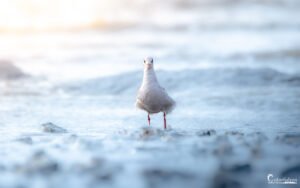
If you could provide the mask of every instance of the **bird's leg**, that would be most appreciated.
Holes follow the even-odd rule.
[[[150,114],[148,114],[148,123],[150,127]]]
[[[166,113],[164,111],[164,129],[168,128],[167,127],[166,117]]]

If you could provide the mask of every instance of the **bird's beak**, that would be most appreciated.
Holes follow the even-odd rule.
[[[150,63],[146,62],[145,64],[145,68],[149,69],[153,67],[152,63]]]

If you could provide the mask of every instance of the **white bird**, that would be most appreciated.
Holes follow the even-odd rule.
[[[144,72],[142,84],[139,90],[138,91],[136,102],[135,104],[137,108],[141,109],[147,112],[148,114],[148,122],[150,127],[150,114],[159,113],[159,112],[163,112],[164,120],[164,129],[166,129],[167,125],[166,118],[166,114],[170,113],[174,108],[175,106],[175,102],[159,84],[154,70],[153,62],[153,58],[149,57],[148,57],[144,59]]]

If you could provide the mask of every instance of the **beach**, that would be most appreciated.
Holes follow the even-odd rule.
[[[0,27],[0,188],[57,188],[110,187],[152,188],[210,187],[214,188],[295,187],[299,185],[300,169],[300,63],[300,4],[297,0],[255,1],[248,0],[180,1],[155,1],[131,2],[114,0],[110,6],[115,6],[118,13],[111,15],[103,9],[95,18],[98,24],[62,27],[59,23],[53,32],[48,25],[47,31],[25,27],[17,32],[9,32]],[[143,77],[143,58],[152,55],[158,80],[176,102],[176,109],[168,116],[168,129],[163,130],[163,113],[151,115],[151,127],[147,121],[147,113],[134,107],[136,96]],[[276,178],[288,178],[293,182],[297,179],[297,185],[274,183]]]

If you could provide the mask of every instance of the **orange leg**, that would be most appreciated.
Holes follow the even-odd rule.
[[[150,116],[148,113],[148,123],[150,127],[150,120],[151,122]]]
[[[166,117],[166,113],[164,111],[164,129],[168,128],[167,127]]]

